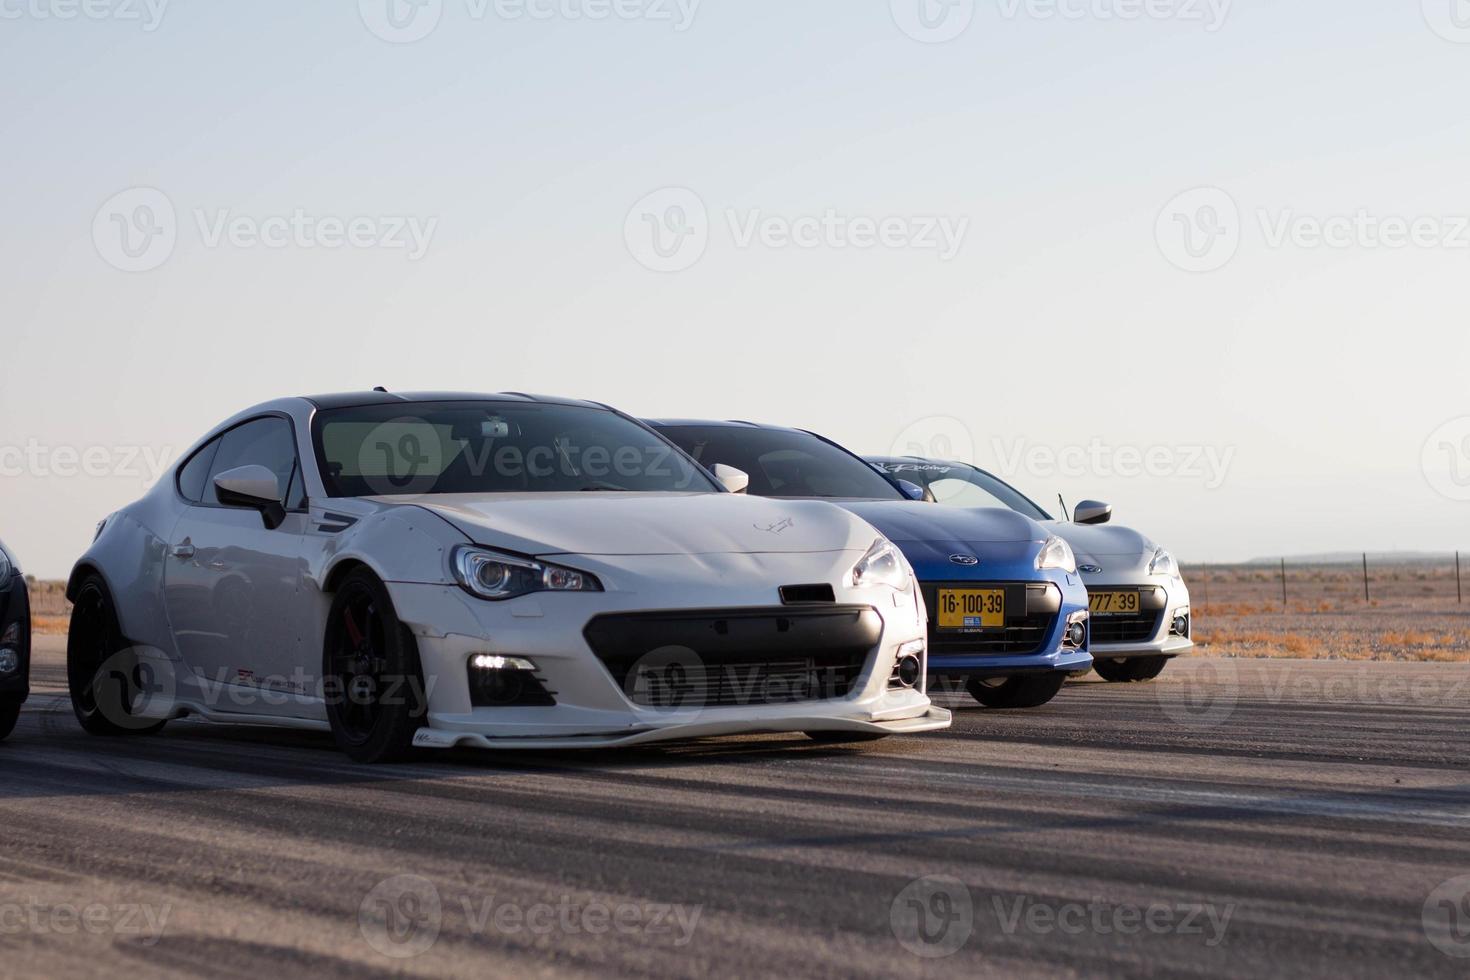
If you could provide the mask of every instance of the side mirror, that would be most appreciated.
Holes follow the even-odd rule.
[[[1099,525],[1109,523],[1112,517],[1112,508],[1110,504],[1088,499],[1077,504],[1073,512],[1073,523],[1088,525]]]
[[[281,501],[281,492],[276,475],[264,466],[252,464],[229,470],[216,476],[213,482],[219,502],[227,506],[255,509],[260,512],[267,528],[272,529],[279,527],[285,518],[285,511]]]
[[[742,470],[723,464],[714,464],[711,471],[717,480],[727,491],[737,494],[743,494],[747,492],[750,480],[749,475]]]
[[[928,497],[928,493],[925,488],[909,481],[901,480],[896,480],[897,484],[906,497],[914,501],[925,501]]]

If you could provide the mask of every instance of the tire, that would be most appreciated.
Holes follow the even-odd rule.
[[[0,742],[10,735],[16,726],[21,708],[21,702],[17,700],[5,700],[0,702]]]
[[[867,743],[879,741],[891,737],[886,733],[860,732],[833,730],[809,731],[804,733],[809,739],[820,744],[833,745]]]
[[[1019,709],[1039,707],[1051,701],[1061,689],[1067,678],[1066,674],[1059,672],[1053,674],[1023,675],[1004,678],[970,678],[965,685],[970,695],[987,708],[1002,709]]]
[[[1124,683],[1148,681],[1157,678],[1167,664],[1168,658],[1159,656],[1124,659],[1104,659],[1095,661],[1094,669],[1105,681],[1116,683]]]
[[[89,734],[103,736],[146,735],[160,731],[166,723],[134,716],[133,696],[141,689],[137,658],[122,635],[112,598],[101,577],[94,574],[85,578],[78,591],[71,616],[67,648],[67,679],[73,710],[80,724]]]
[[[411,754],[413,738],[427,717],[421,666],[416,645],[409,631],[399,621],[385,586],[366,568],[351,572],[333,597],[323,648],[323,674],[329,723],[337,746],[355,762],[373,764],[402,760]]]

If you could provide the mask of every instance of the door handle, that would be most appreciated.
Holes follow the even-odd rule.
[[[196,552],[195,546],[187,542],[174,547],[171,552],[172,556],[178,559],[185,560],[193,558]]]

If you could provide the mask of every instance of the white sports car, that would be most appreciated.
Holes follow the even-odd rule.
[[[1133,529],[1111,525],[1112,507],[1094,500],[1076,505],[1070,520],[1058,521],[1010,485],[986,471],[965,463],[913,457],[869,457],[869,461],[893,476],[924,487],[933,501],[957,507],[1008,507],[1047,526],[1071,546],[1088,592],[1093,669],[1109,682],[1148,681],[1158,676],[1170,660],[1193,648],[1190,595],[1173,555]]]
[[[861,519],[825,502],[778,501],[741,496],[745,475],[727,468],[706,472],[660,435],[604,405],[520,395],[395,395],[379,392],[278,400],[249,409],[210,431],[148,495],[106,519],[70,577],[69,685],[76,715],[90,733],[150,732],[179,717],[324,730],[356,761],[385,761],[418,747],[565,748],[752,732],[802,731],[821,741],[850,741],[945,728],[951,717],[925,695],[926,615],[910,570],[899,551]]]

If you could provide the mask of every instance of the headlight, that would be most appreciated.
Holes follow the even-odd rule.
[[[852,586],[856,588],[887,586],[900,591],[906,590],[910,583],[907,567],[898,549],[886,539],[880,538],[869,548],[867,552],[853,567],[850,574]]]
[[[1054,536],[1049,538],[1043,546],[1036,561],[1037,570],[1058,569],[1071,573],[1075,573],[1077,569],[1076,560],[1072,550],[1064,539]]]
[[[1149,566],[1149,574],[1167,575],[1177,577],[1179,573],[1178,566],[1173,556],[1163,548],[1158,548],[1154,554]]]
[[[478,548],[464,547],[455,552],[453,566],[460,585],[473,594],[485,599],[504,600],[535,592],[604,591],[595,577],[583,572]]]
[[[10,563],[3,550],[0,550],[0,587],[8,583],[12,569]]]

